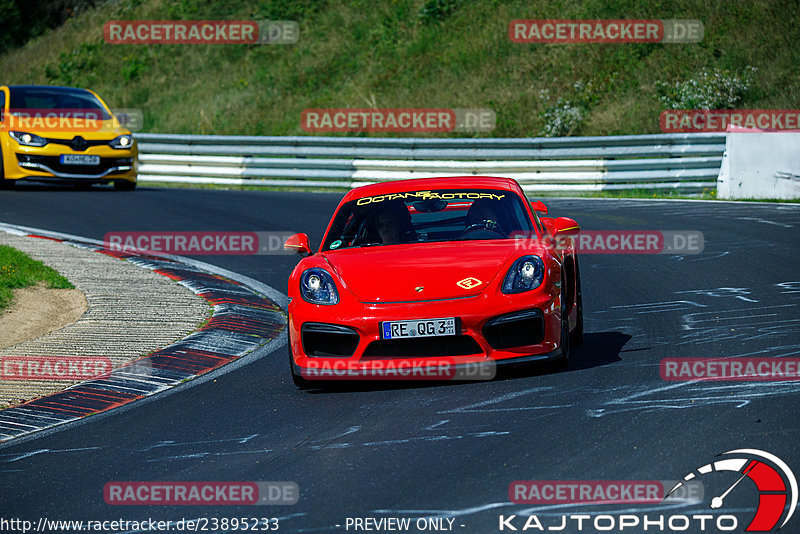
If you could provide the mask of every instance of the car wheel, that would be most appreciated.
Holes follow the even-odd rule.
[[[291,347],[292,345],[290,337],[287,349],[288,347],[289,357],[289,366],[292,380],[295,386],[301,389],[307,389],[311,387],[310,381],[302,377],[300,373],[297,372],[293,358]]]
[[[581,283],[579,267],[576,259],[575,267],[576,287],[576,307],[577,313],[576,322],[576,326],[571,335],[571,345],[575,347],[580,346],[584,340],[584,328],[583,309]]]
[[[292,380],[295,386],[302,390],[308,389],[311,387],[311,383],[306,379],[296,372],[294,364],[293,359],[290,351],[290,369]]]
[[[566,285],[562,283],[561,314],[560,351],[561,349],[561,354],[558,360],[558,365],[565,368],[569,366],[571,349],[569,325],[568,306],[566,295]]]
[[[16,180],[8,180],[4,178],[4,168],[3,164],[2,153],[0,153],[0,189],[10,189],[14,187],[16,183]]]
[[[114,189],[117,191],[133,191],[136,187],[136,182],[132,182],[125,180],[114,181]]]

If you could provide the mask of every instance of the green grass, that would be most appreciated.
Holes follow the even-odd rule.
[[[33,286],[43,282],[48,288],[65,289],[74,289],[74,287],[68,280],[53,269],[36,260],[34,260],[22,252],[9,246],[0,245],[0,311],[7,307],[13,299],[13,290]]]
[[[357,134],[361,136],[484,137],[539,137],[558,110],[559,98],[580,109],[581,119],[564,130],[570,135],[616,135],[660,133],[659,114],[666,108],[659,92],[680,82],[697,81],[716,69],[733,78],[751,72],[749,85],[729,107],[756,109],[800,109],[800,50],[792,36],[800,35],[800,4],[778,0],[731,2],[727,0],[665,0],[657,4],[631,0],[556,0],[549,2],[515,0],[97,0],[95,8],[80,9],[62,25],[0,55],[2,83],[70,85],[94,89],[114,108],[139,108],[144,114],[144,132],[261,135],[353,135],[345,133],[309,134],[300,127],[300,113],[307,108],[491,108],[497,115],[496,129],[489,133]],[[103,23],[115,20],[295,20],[300,26],[300,40],[294,45],[111,45],[103,42]],[[704,23],[704,39],[694,44],[516,44],[507,37],[511,19],[698,19]],[[677,192],[639,190],[582,194],[577,196],[647,198],[698,198]],[[285,187],[173,185],[167,187],[291,190]],[[0,32],[12,22],[0,18]],[[714,200],[713,190],[698,197]]]
[[[665,0],[657,4],[626,0],[556,0],[548,3],[513,0],[115,0],[80,12],[61,26],[0,56],[3,82],[74,85],[95,89],[112,107],[142,109],[145,131],[169,133],[280,135],[307,135],[300,127],[300,112],[311,107],[413,107],[492,108],[497,114],[497,128],[489,133],[418,134],[424,136],[537,137],[544,126],[547,103],[539,93],[548,89],[553,100],[562,97],[585,107],[581,122],[569,131],[569,135],[607,135],[659,133],[658,117],[664,106],[658,98],[657,84],[693,80],[715,67],[735,75],[755,66],[752,83],[736,107],[758,109],[800,109],[800,51],[792,37],[800,34],[800,5],[780,0],[733,2],[726,0]],[[516,44],[507,37],[510,20],[535,18],[698,19],[704,23],[705,38],[698,44]],[[300,27],[300,41],[293,45],[108,45],[102,38],[102,25],[109,20],[296,20]],[[591,83],[591,95],[575,87],[576,82]]]

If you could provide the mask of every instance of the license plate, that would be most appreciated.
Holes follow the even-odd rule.
[[[100,165],[100,157],[96,155],[70,154],[60,155],[60,163],[68,165]]]
[[[381,329],[382,339],[394,339],[420,337],[449,336],[456,334],[456,318],[449,318],[423,319],[418,320],[396,321],[381,322]]]

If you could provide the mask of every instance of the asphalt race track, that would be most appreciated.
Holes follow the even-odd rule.
[[[705,251],[694,255],[582,255],[581,263],[587,337],[567,371],[533,368],[489,383],[357,387],[326,391],[298,391],[289,378],[287,348],[182,392],[30,440],[0,447],[0,506],[4,517],[90,520],[151,518],[170,521],[203,517],[279,517],[282,532],[344,532],[347,518],[434,517],[454,519],[451,530],[468,533],[497,532],[499,515],[520,514],[514,525],[520,529],[529,513],[559,526],[561,514],[593,512],[625,513],[736,514],[742,531],[756,508],[756,487],[743,485],[729,496],[722,511],[708,509],[709,500],[735,481],[708,486],[704,505],[553,505],[511,504],[508,484],[517,480],[676,480],[728,450],[747,448],[771,452],[800,473],[800,382],[666,382],[658,374],[663,357],[800,356],[800,205],[588,199],[546,199],[551,214],[574,217],[585,230],[700,230],[705,236]],[[341,194],[139,188],[133,193],[30,186],[0,193],[0,221],[100,239],[109,231],[182,230],[306,231],[315,249]],[[108,481],[295,481],[300,487],[299,503],[289,506],[111,506],[104,503],[103,488]],[[201,256],[195,258],[246,275],[286,293],[286,281],[296,256]],[[784,532],[800,532],[800,518],[794,517]]]

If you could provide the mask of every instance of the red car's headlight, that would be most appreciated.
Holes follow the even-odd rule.
[[[520,293],[535,289],[541,285],[544,275],[544,266],[540,257],[535,255],[527,255],[516,260],[509,270],[503,283],[502,292],[508,294]]]
[[[310,303],[314,304],[333,305],[339,303],[339,295],[332,277],[328,272],[320,268],[311,268],[303,272],[300,278],[300,291],[303,299]]]

